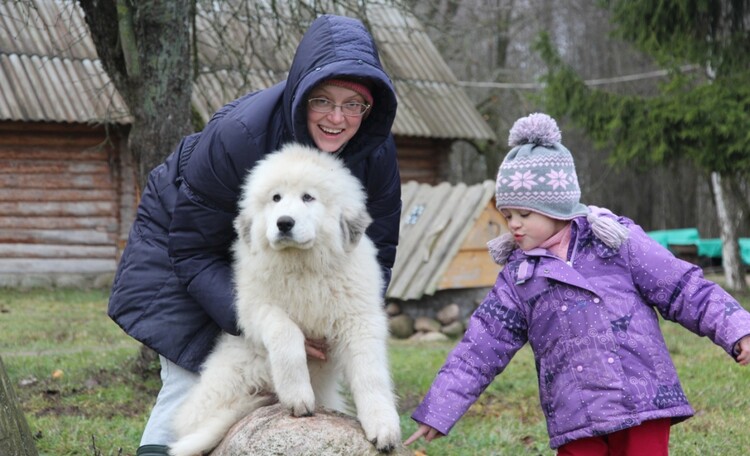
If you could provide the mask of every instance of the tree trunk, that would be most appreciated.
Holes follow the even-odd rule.
[[[714,194],[722,244],[722,265],[728,289],[734,291],[748,291],[748,288],[740,255],[738,236],[738,222],[743,219],[741,196],[734,191],[735,184],[733,175],[714,173],[710,174]]]
[[[0,357],[0,454],[4,455],[21,456],[35,456],[38,454],[27,423],[25,418],[18,404],[18,400],[14,390],[6,372],[2,359]]]
[[[182,138],[193,130],[191,122],[192,117],[191,102],[193,75],[190,51],[191,19],[194,14],[195,1],[144,0],[108,2],[92,0],[79,0],[99,56],[105,69],[119,92],[123,97],[134,120],[128,138],[129,149],[135,158],[140,186],[144,188],[150,171],[161,163]]]

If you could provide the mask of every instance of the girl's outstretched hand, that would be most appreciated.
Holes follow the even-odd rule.
[[[405,446],[410,444],[416,441],[422,436],[428,443],[435,439],[445,436],[437,430],[429,426],[424,424],[420,424],[418,428],[404,443]]]
[[[740,365],[746,365],[750,364],[750,335],[749,335],[742,338],[737,344],[739,348],[739,353],[737,357],[737,360]]]

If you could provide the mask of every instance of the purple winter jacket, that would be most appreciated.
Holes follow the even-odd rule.
[[[472,316],[465,335],[448,357],[423,401],[412,415],[413,419],[447,434],[494,378],[503,371],[517,351],[528,341],[533,351],[537,370],[540,399],[553,449],[577,439],[609,433],[637,425],[644,421],[668,417],[675,423],[691,417],[694,412],[683,391],[660,329],[656,310],[667,320],[675,321],[700,336],[707,336],[732,356],[735,343],[750,332],[750,314],[719,286],[705,279],[700,268],[675,257],[630,220],[621,216],[618,220],[630,229],[629,237],[618,250],[612,249],[595,237],[585,216],[574,219],[569,263],[540,248],[524,252],[519,249],[513,252],[492,289]]]

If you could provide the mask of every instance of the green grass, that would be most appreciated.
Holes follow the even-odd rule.
[[[159,385],[157,366],[139,363],[139,345],[126,336],[106,315],[107,291],[40,290],[22,291],[0,289],[0,354],[13,384],[41,455],[133,455]],[[672,428],[671,453],[677,455],[699,455],[746,456],[750,447],[750,395],[745,391],[750,383],[750,369],[738,366],[706,338],[700,338],[675,324],[667,322],[662,327],[686,392],[697,413],[695,417]],[[531,351],[526,346],[516,356],[504,374],[498,377],[448,436],[428,444],[421,441],[410,447],[432,456],[499,455],[555,455],[549,448],[544,419],[538,404],[536,378]],[[400,404],[404,438],[417,428],[409,416],[424,394],[454,343],[422,344],[394,340],[391,344],[391,361]],[[750,296],[740,299],[746,308],[750,308]],[[59,369],[63,376],[54,378]]]

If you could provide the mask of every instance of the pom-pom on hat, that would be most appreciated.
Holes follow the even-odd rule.
[[[363,97],[367,103],[372,106],[374,99],[372,95],[371,90],[363,83],[354,81],[347,79],[329,79],[322,82],[321,85],[331,85],[346,88],[351,90],[357,93]]]
[[[569,150],[561,144],[561,133],[554,119],[544,113],[535,113],[516,121],[510,131],[509,144],[513,148],[506,156],[499,169],[496,182],[496,205],[498,209],[523,209],[537,212],[552,218],[562,220],[569,220],[589,213],[588,207],[580,203],[581,194],[573,158]]]

